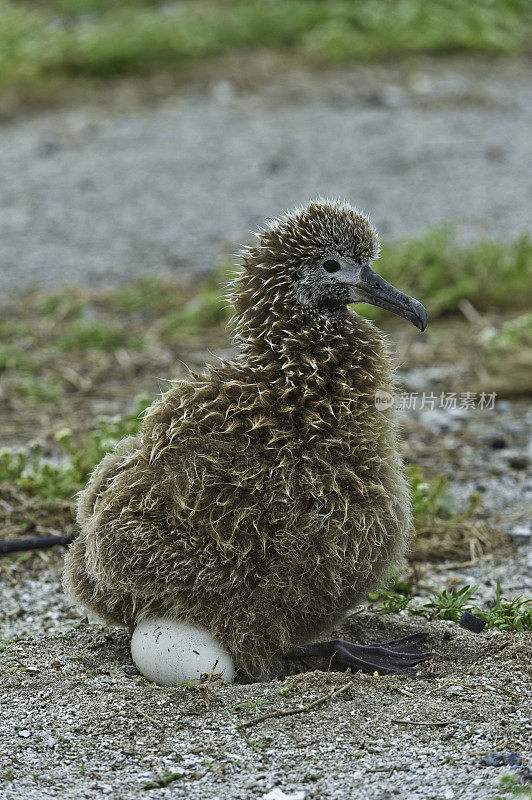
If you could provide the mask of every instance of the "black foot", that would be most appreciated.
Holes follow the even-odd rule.
[[[360,645],[339,639],[313,644],[291,649],[284,654],[286,658],[322,657],[328,658],[331,665],[349,667],[368,673],[377,672],[382,675],[406,672],[418,663],[428,659],[433,655],[431,651],[420,651],[417,647],[429,634],[421,632],[385,643],[378,643],[371,645]]]

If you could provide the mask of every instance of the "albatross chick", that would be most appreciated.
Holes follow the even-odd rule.
[[[65,586],[71,596],[106,622],[135,628],[142,620],[163,618],[208,631],[244,679],[265,679],[280,671],[283,657],[324,656],[334,664],[383,673],[401,672],[430,656],[416,648],[424,634],[377,645],[358,645],[341,640],[321,641],[402,560],[411,527],[410,499],[397,446],[394,409],[377,400],[394,391],[391,362],[382,336],[372,323],[349,310],[348,304],[362,301],[391,310],[424,331],[428,319],[424,307],[383,280],[370,268],[378,253],[378,238],[367,217],[346,204],[318,201],[272,222],[258,233],[258,243],[242,251],[243,269],[231,289],[239,354],[177,384],[147,410],[140,436],[125,438],[96,468],[78,503],[80,533],[66,557]]]

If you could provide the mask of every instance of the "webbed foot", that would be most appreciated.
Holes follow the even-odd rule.
[[[420,651],[417,646],[428,636],[427,632],[419,632],[390,642],[361,645],[339,639],[292,648],[284,654],[286,658],[322,657],[328,658],[331,665],[348,667],[368,673],[377,672],[382,675],[402,673],[410,669],[418,663],[428,659],[434,654],[430,651]]]

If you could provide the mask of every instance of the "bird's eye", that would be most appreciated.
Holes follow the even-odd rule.
[[[327,273],[333,273],[339,271],[341,267],[339,261],[332,259],[328,259],[323,263],[323,267]]]

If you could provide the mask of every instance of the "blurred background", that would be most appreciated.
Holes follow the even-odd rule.
[[[124,435],[138,430],[141,410],[174,379],[232,349],[223,287],[235,265],[233,254],[266,219],[318,196],[345,199],[369,213],[383,240],[380,274],[425,303],[431,323],[424,335],[392,315],[358,307],[387,331],[398,363],[403,426],[403,448],[413,492],[418,536],[402,590],[421,594],[467,583],[479,584],[480,599],[491,597],[498,577],[509,595],[522,592],[530,582],[530,395],[532,388],[531,120],[530,4],[524,0],[184,0],[175,3],[152,0],[0,0],[0,355],[2,452],[0,463],[3,538],[73,530],[73,495],[83,486],[94,464]],[[56,626],[70,613],[57,588],[61,554],[41,553],[2,561],[13,589],[3,611],[9,633]],[[23,614],[25,582],[37,574],[41,588]]]

